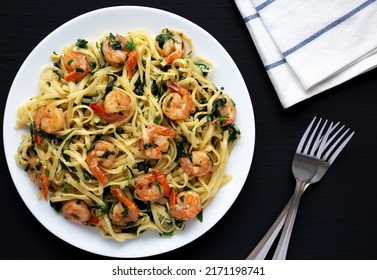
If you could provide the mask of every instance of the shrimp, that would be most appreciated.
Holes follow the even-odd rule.
[[[72,199],[72,200],[65,201],[61,210],[63,215],[66,219],[71,221],[82,225],[89,221],[91,217],[91,213],[89,209],[87,204],[84,201],[76,199]]]
[[[118,198],[119,202],[115,203],[112,207],[110,211],[110,216],[109,216],[112,221],[112,223],[119,226],[123,226],[127,224],[129,222],[136,222],[138,219],[138,210],[136,204],[131,200],[118,188],[111,187],[110,191],[113,194]]]
[[[66,123],[64,114],[62,109],[56,107],[52,105],[46,105],[39,108],[36,112],[33,117],[34,127],[35,125],[34,134],[34,140],[38,145],[41,141],[40,130],[49,134],[52,134],[59,131],[63,129]]]
[[[146,133],[143,137],[140,142],[140,147],[145,156],[149,158],[156,159],[160,159],[163,155],[163,153],[167,152],[169,145],[169,138],[177,138],[177,132],[171,128],[166,127],[159,125],[152,125],[146,129]]]
[[[222,94],[221,97],[217,98],[214,102],[212,111],[210,115],[213,119],[212,123],[217,124],[222,127],[229,125],[233,123],[234,123],[236,116],[236,110],[235,105],[232,99],[226,94]]]
[[[142,175],[136,179],[135,193],[137,197],[144,201],[155,201],[162,197],[163,195],[168,196],[170,195],[170,190],[169,185],[167,181],[163,172],[157,169],[152,169],[146,174]]]
[[[188,174],[188,175],[192,175],[197,177],[206,175],[210,172],[212,168],[212,164],[208,155],[205,151],[193,151],[192,154],[192,161],[187,157],[180,157],[179,160],[181,166],[184,172]]]
[[[90,74],[91,68],[90,63],[86,55],[77,51],[68,51],[63,57],[63,61],[64,67],[67,71],[68,73],[65,78],[67,82],[73,81],[77,81],[81,79],[87,75],[89,72]]]
[[[173,189],[170,196],[169,201],[169,206],[171,215],[175,218],[181,220],[188,220],[197,216],[202,210],[201,202],[200,197],[196,192],[190,191],[181,192],[177,195],[175,190]]]
[[[167,80],[167,85],[173,92],[165,98],[163,102],[162,108],[164,113],[169,119],[174,120],[183,120],[187,118],[193,112],[195,112],[195,105],[191,98],[191,93],[187,90],[181,86],[176,83]]]
[[[94,149],[88,153],[86,160],[88,164],[90,169],[95,177],[99,180],[102,185],[107,185],[108,181],[107,177],[101,169],[100,166],[107,168],[111,167],[115,160],[115,146],[111,143],[103,140],[99,140],[95,145]]]
[[[131,78],[133,74],[133,71],[137,65],[138,55],[135,45],[133,41],[127,38],[120,35],[115,36],[111,33],[105,40],[102,45],[102,52],[107,63],[112,66],[117,67],[122,65],[126,62],[126,68],[129,78]]]
[[[28,160],[28,162],[27,171],[30,178],[30,179],[40,187],[44,198],[46,202],[48,199],[48,190],[49,184],[48,177],[42,163],[38,157],[33,157]]]
[[[113,123],[124,120],[130,115],[131,111],[131,98],[125,93],[119,90],[113,90],[107,94],[104,101],[102,105],[96,102],[90,103],[90,108],[103,119],[109,123]]]
[[[165,57],[165,60],[170,64],[176,59],[181,58],[184,56],[185,52],[185,47],[182,36],[178,33],[177,32],[173,32],[167,29],[164,29],[161,34],[159,34],[156,38],[156,43],[155,43],[157,51],[159,52],[161,56]]]

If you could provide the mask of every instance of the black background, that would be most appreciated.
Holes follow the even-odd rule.
[[[0,22],[2,38],[0,45],[1,52],[0,99],[2,113],[13,80],[19,68],[32,49],[48,34],[67,21],[82,14],[99,8],[121,5],[137,5],[155,7],[175,13],[192,21],[212,34],[226,49],[239,67],[249,90],[254,109],[256,128],[256,144],[252,166],[244,188],[226,215],[210,230],[192,243],[171,252],[147,258],[152,259],[245,259],[274,221],[293,193],[294,181],[291,171],[292,156],[304,130],[314,115],[340,121],[356,131],[355,135],[321,182],[310,187],[303,196],[293,232],[287,259],[320,260],[377,259],[377,186],[376,182],[377,128],[377,70],[370,71],[326,92],[285,110],[281,106],[235,3],[229,0],[181,1],[167,0],[93,1],[17,1],[3,0],[0,12]],[[37,221],[22,201],[10,177],[3,151],[1,149],[0,169],[1,173],[0,212],[0,259],[109,259],[76,248],[54,236]]]

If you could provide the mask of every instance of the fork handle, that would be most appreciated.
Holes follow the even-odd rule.
[[[283,231],[276,249],[272,259],[275,260],[282,260],[286,259],[288,248],[293,227],[298,209],[299,203],[302,196],[306,188],[309,184],[304,182],[296,181],[296,185],[294,194],[292,198],[292,203],[288,211],[286,221],[284,226]]]
[[[248,256],[245,260],[264,260],[277,236],[282,228],[286,219],[288,211],[289,208],[293,199],[293,195],[292,197],[287,204],[273,224],[258,244]]]

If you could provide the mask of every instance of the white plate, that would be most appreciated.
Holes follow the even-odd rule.
[[[154,255],[170,251],[180,247],[194,240],[206,232],[218,222],[235,201],[245,182],[251,165],[254,150],[255,136],[255,129],[253,109],[246,85],[237,67],[231,57],[219,43],[207,32],[193,23],[177,15],[164,11],[151,8],[131,6],[121,6],[102,9],[87,13],[71,20],[58,28],[46,37],[30,54],[24,62],[16,76],[10,90],[5,110],[3,133],[6,158],[11,175],[17,190],[27,206],[34,215],[47,229],[60,238],[77,247],[90,252],[106,256],[126,258],[134,258]],[[237,106],[237,118],[236,122],[241,131],[241,137],[231,155],[226,171],[234,175],[233,180],[222,188],[215,197],[210,205],[205,209],[203,222],[195,221],[189,222],[185,230],[171,237],[160,237],[157,232],[149,232],[138,238],[122,243],[105,239],[93,228],[80,226],[65,220],[61,215],[57,215],[47,202],[37,199],[37,187],[32,184],[24,170],[16,165],[14,158],[23,133],[28,133],[26,129],[15,130],[16,110],[21,103],[38,93],[39,73],[45,65],[51,63],[49,56],[54,51],[60,52],[62,48],[75,42],[79,37],[90,41],[97,40],[102,34],[110,32],[121,33],[137,29],[142,29],[155,37],[165,27],[178,29],[192,38],[196,54],[209,58],[215,64],[215,71],[211,74],[211,78],[218,87],[224,87],[226,92],[230,94]]]

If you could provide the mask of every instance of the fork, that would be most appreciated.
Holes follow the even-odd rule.
[[[292,170],[293,174],[296,179],[296,185],[294,194],[275,222],[253,251],[249,255],[246,259],[264,259],[273,242],[283,226],[285,221],[284,228],[275,252],[272,259],[285,259],[299,203],[302,195],[308,186],[321,180],[328,169],[345,146],[354,134],[347,129],[337,138],[338,134],[344,130],[344,125],[336,131],[333,131],[338,127],[339,122],[334,125],[332,121],[326,129],[327,120],[325,120],[318,133],[317,131],[323,119],[320,119],[313,130],[312,129],[317,117],[314,117],[301,139],[297,148],[292,164]],[[348,134],[347,138],[341,141]],[[313,143],[314,136],[316,138]]]

